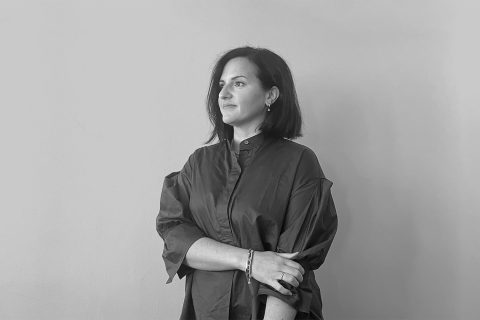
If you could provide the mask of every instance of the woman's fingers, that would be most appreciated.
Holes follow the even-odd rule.
[[[291,295],[290,291],[282,286],[279,282],[281,280],[294,287],[298,287],[303,280],[304,269],[300,264],[292,260],[294,258],[298,256],[299,252],[290,253],[262,252],[260,251],[256,253],[252,266],[252,276],[258,281],[269,285],[281,294],[287,295]]]
[[[287,259],[283,262],[287,265],[293,268],[299,269],[301,273],[304,274],[305,272],[304,268],[298,263],[292,260],[291,259],[295,258],[299,253],[300,252],[297,252],[293,253],[277,253],[277,255]]]
[[[283,266],[285,267],[281,270],[284,272],[289,275],[293,277],[300,283],[303,281],[303,276],[299,270],[294,268],[292,268],[288,266]]]
[[[298,263],[294,261],[290,260],[286,260],[284,264],[292,268],[298,269],[302,275],[306,272],[305,271],[303,267]]]
[[[278,279],[290,284],[295,287],[298,287],[300,283],[296,277],[291,275],[291,274],[284,272],[282,272],[283,275]]]
[[[271,285],[274,289],[284,295],[292,295],[292,293],[287,289],[282,286],[278,281],[274,280],[272,284]]]
[[[296,257],[299,253],[300,252],[297,252],[293,253],[275,253],[280,256],[288,259],[292,259]]]

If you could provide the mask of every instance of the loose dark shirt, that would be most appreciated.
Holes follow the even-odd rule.
[[[298,309],[296,319],[322,319],[322,303],[319,289],[313,271],[322,264],[333,240],[337,227],[337,217],[330,190],[332,182],[325,178],[314,152],[308,148],[290,140],[273,138],[259,134],[241,142],[239,156],[233,151],[229,140],[224,140],[216,144],[197,149],[190,157],[180,172],[174,172],[165,177],[160,203],[160,210],[156,223],[157,230],[164,241],[163,257],[169,277],[167,283],[171,282],[176,273],[181,278],[186,276],[185,298],[180,320],[233,319],[251,319],[253,313],[261,318],[265,309],[266,296],[271,294]],[[194,269],[183,264],[187,251],[194,242],[203,237],[208,237],[223,243],[247,249],[251,248],[257,251],[301,252],[295,260],[305,268],[304,279],[298,288],[282,283],[293,292],[292,296],[283,295],[267,285],[254,281],[249,289],[244,271],[239,270],[219,271],[206,271]],[[252,303],[257,309],[252,311]]]

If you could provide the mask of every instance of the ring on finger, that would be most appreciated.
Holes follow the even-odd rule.
[[[280,280],[283,281],[284,273],[283,271],[282,274],[282,275]]]

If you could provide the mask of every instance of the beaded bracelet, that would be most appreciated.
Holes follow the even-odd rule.
[[[253,249],[249,249],[248,253],[248,257],[246,269],[245,271],[247,279],[248,284],[252,283],[251,282],[252,270],[252,264],[254,255],[254,251]]]

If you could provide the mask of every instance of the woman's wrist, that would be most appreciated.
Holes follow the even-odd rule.
[[[249,249],[248,254],[248,259],[245,271],[248,283],[249,284],[251,283],[252,273],[252,267],[253,259],[255,251],[253,249]]]
[[[239,251],[237,255],[236,269],[240,270],[241,271],[245,271],[247,266],[248,261],[249,251],[248,249],[239,248]]]

